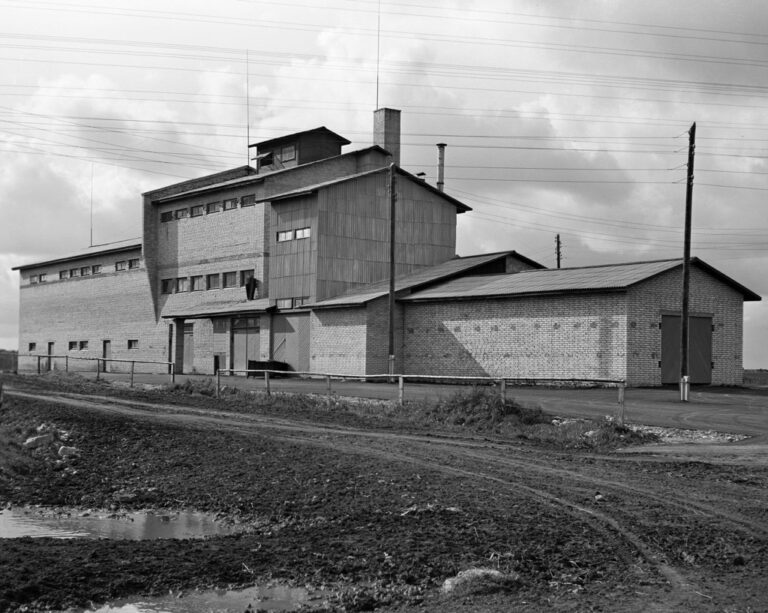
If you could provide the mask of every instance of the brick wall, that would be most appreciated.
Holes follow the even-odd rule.
[[[404,371],[409,374],[437,374],[459,376],[494,376],[542,378],[625,378],[626,329],[625,296],[620,293],[519,298],[436,303],[407,303],[404,316]]]
[[[631,385],[661,385],[661,380],[661,330],[659,326],[663,313],[681,313],[682,271],[681,267],[649,280],[629,290],[628,295],[629,376],[628,381]],[[712,358],[714,365],[712,372],[712,383],[718,385],[741,385],[743,381],[743,296],[727,285],[693,265],[691,269],[690,315],[709,315],[713,316],[712,349]]]
[[[74,369],[95,370],[95,363],[77,360],[78,357],[102,357],[103,341],[110,340],[112,359],[168,361],[168,328],[165,322],[156,323],[151,301],[147,271],[143,268],[118,272],[114,271],[114,261],[140,256],[140,250],[127,253],[79,260],[65,264],[70,267],[101,263],[105,272],[97,275],[63,280],[58,280],[58,269],[66,267],[64,263],[54,264],[51,269],[48,282],[35,285],[22,285],[20,301],[20,354],[28,353],[29,343],[37,343],[35,353],[47,353],[49,341],[54,343],[53,354],[70,356],[70,366]],[[136,372],[167,372],[167,366],[136,364]],[[20,369],[36,367],[36,360],[20,357]],[[55,369],[65,369],[65,359],[53,360]],[[129,370],[130,365],[114,363],[111,370]],[[138,340],[138,348],[128,350],[128,340]],[[80,341],[88,341],[88,349],[79,349]],[[78,349],[69,350],[69,342],[78,342]],[[39,274],[41,269],[31,269],[32,274]]]
[[[365,308],[349,308],[347,309],[324,309],[313,311],[310,316],[310,371],[315,372],[359,375],[366,374],[367,344],[367,313]]]
[[[367,304],[366,374],[383,374],[389,372],[389,315],[388,296],[385,296]],[[394,346],[395,356],[394,373],[401,373],[404,366],[402,358],[403,338],[403,305],[396,302],[394,316]]]

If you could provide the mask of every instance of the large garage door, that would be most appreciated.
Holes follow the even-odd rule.
[[[232,361],[234,370],[247,370],[249,361],[258,361],[260,350],[260,323],[258,317],[243,317],[232,319]]]
[[[183,337],[183,360],[182,371],[185,373],[189,373],[193,372],[194,366],[194,323],[185,323],[183,329],[184,336]]]
[[[309,370],[309,313],[296,313],[292,314],[275,314],[272,324],[273,334],[273,359],[279,361],[287,363],[296,371],[305,372]]]
[[[689,320],[689,372],[691,383],[696,384],[710,384],[712,379],[712,317],[702,316],[691,316]],[[661,361],[662,379],[662,384],[678,383],[680,378],[681,315],[662,315],[662,357]]]

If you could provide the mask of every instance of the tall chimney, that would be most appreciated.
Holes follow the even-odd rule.
[[[445,154],[445,147],[448,146],[444,143],[437,143],[438,153],[437,181],[437,188],[440,192],[444,191],[444,176]]]
[[[374,111],[374,119],[373,144],[381,147],[391,154],[392,158],[392,162],[399,166],[400,162],[400,110],[387,108],[381,108]]]

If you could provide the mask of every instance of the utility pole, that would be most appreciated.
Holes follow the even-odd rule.
[[[694,121],[689,131],[689,148],[688,155],[684,245],[683,268],[683,280],[681,314],[681,338],[680,385],[681,401],[687,402],[689,389],[689,314],[691,229],[692,205],[692,198],[694,175],[694,161],[696,126]]]
[[[555,239],[556,249],[555,251],[557,267],[559,270],[561,267],[561,243],[560,234],[557,234]]]
[[[396,232],[395,217],[397,196],[396,191],[396,167],[393,162],[389,167],[389,177],[390,219],[390,264],[389,295],[388,350],[388,374],[394,375],[395,359],[395,336],[394,332],[395,300],[395,280],[396,268],[395,264],[396,250],[395,246]]]

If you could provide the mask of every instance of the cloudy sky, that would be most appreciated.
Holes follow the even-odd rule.
[[[446,142],[446,190],[475,209],[459,219],[458,254],[514,249],[549,266],[555,266],[555,235],[562,237],[563,266],[680,257],[682,252],[688,130],[697,121],[693,253],[761,295],[768,295],[768,146],[768,9],[762,0],[643,0],[461,0],[283,0],[279,2],[256,0],[83,0],[0,0],[0,348],[16,348],[18,323],[18,275],[10,267],[79,250],[91,243],[91,208],[94,245],[140,236],[140,192],[247,162],[247,143],[323,125],[354,141],[348,149],[371,145],[372,113],[377,105],[402,109],[402,167],[435,180],[436,142]],[[745,305],[745,367],[768,367],[768,302]]]

